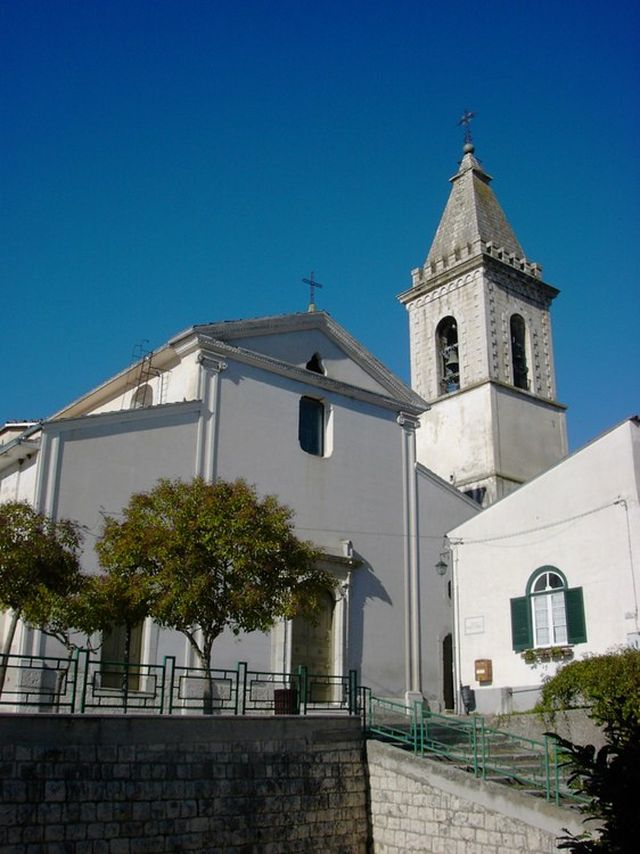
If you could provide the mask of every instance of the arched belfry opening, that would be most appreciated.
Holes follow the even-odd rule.
[[[525,322],[522,316],[518,314],[512,314],[510,321],[511,355],[512,359],[513,381],[514,387],[529,390],[528,370],[526,348],[526,327]]]
[[[323,375],[325,374],[325,370],[320,354],[316,351],[311,358],[305,366],[307,370]]]
[[[446,394],[457,391],[460,387],[459,348],[457,322],[453,316],[447,316],[440,321],[436,330],[436,343],[439,371],[439,389],[441,394]]]

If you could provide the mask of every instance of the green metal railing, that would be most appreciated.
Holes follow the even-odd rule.
[[[332,712],[361,716],[366,736],[389,741],[420,756],[437,756],[453,762],[481,779],[507,781],[537,792],[558,805],[562,799],[581,801],[566,783],[562,754],[554,737],[535,740],[487,727],[483,716],[462,717],[432,713],[419,702],[409,705],[398,701],[374,697],[368,688],[359,685],[354,669],[345,676],[314,674],[302,665],[293,673],[250,670],[246,662],[239,662],[235,668],[225,669],[178,666],[174,656],[166,656],[161,664],[131,663],[102,660],[100,656],[83,649],[68,657],[0,655],[0,662],[6,666],[4,686],[0,695],[0,707],[51,712],[120,714],[128,713],[169,715],[207,713],[237,715],[269,714],[274,712],[308,714]],[[278,709],[278,700],[286,702]]]
[[[562,799],[577,801],[581,798],[567,785],[563,756],[555,739],[548,736],[541,740],[527,738],[486,726],[483,716],[459,717],[432,713],[419,703],[408,706],[398,702],[377,698],[364,689],[365,729],[369,736],[394,743],[419,755],[433,755],[449,760],[482,779],[514,783],[524,790],[533,790],[558,805]]]
[[[212,713],[240,715],[270,713],[276,710],[278,692],[287,692],[285,712],[305,714],[330,711],[356,715],[360,713],[359,693],[356,671],[351,671],[345,676],[313,674],[303,665],[294,673],[249,670],[245,661],[230,669],[187,667],[177,665],[174,656],[166,656],[161,664],[128,663],[103,659],[83,648],[68,658],[37,656],[3,656],[6,663],[5,683],[0,698],[0,708],[10,706],[18,710],[36,707],[42,711],[63,711],[75,713],[138,713],[159,714]]]
[[[0,705],[16,705],[29,708],[47,706],[56,711],[75,711],[77,704],[78,692],[78,657],[0,655],[0,662],[5,668],[5,676],[3,688],[0,698]]]

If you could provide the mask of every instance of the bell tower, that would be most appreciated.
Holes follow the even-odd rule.
[[[412,387],[432,405],[422,417],[418,433],[418,460],[486,507],[563,458],[567,452],[565,406],[557,402],[549,306],[559,291],[541,280],[541,267],[527,259],[490,186],[491,179],[474,155],[474,146],[468,135],[459,169],[453,177],[450,195],[424,266],[412,271],[412,287],[398,297],[409,312]]]

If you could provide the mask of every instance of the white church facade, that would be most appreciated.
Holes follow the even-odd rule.
[[[214,645],[214,666],[229,667],[242,659],[254,670],[290,672],[304,662],[314,674],[345,675],[351,669],[378,697],[427,698],[433,708],[451,707],[453,700],[451,649],[451,604],[434,571],[445,529],[478,513],[477,505],[416,462],[416,432],[426,403],[378,362],[326,313],[313,312],[192,327],[175,337],[146,360],[106,382],[49,419],[17,432],[8,425],[0,451],[0,500],[25,499],[50,516],[77,520],[86,530],[83,564],[86,572],[100,571],[92,544],[101,527],[102,511],[117,514],[132,494],[153,487],[158,478],[244,479],[294,509],[296,533],[323,552],[323,566],[335,574],[339,582],[316,633],[296,621],[278,624],[270,634],[224,635]],[[136,653],[143,662],[158,662],[169,653],[181,664],[195,664],[183,635],[158,629],[147,620]],[[18,654],[42,654],[52,649],[50,638],[23,627],[13,646]]]

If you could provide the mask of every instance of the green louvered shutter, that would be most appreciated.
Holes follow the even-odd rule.
[[[517,652],[531,648],[533,644],[530,608],[530,604],[527,596],[510,599],[511,611],[512,635],[513,649]]]
[[[586,642],[587,639],[582,587],[565,589],[565,601],[566,611],[568,643],[573,644]]]

